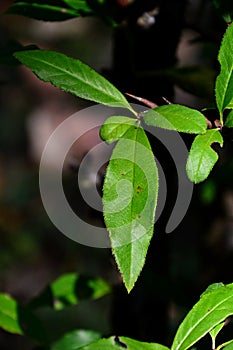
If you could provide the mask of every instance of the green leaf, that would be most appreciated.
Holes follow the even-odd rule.
[[[217,336],[223,327],[224,327],[225,323],[226,322],[221,322],[221,323],[217,325],[209,332],[212,339],[212,344],[213,342],[214,346],[211,347],[214,349],[215,349],[215,342]]]
[[[130,338],[124,337],[111,337],[107,339],[102,339],[83,347],[82,350],[121,350],[119,349],[125,350],[123,349],[132,350],[168,350],[170,349],[160,344],[154,343],[149,343],[137,341]]]
[[[64,2],[72,8],[79,11],[83,11],[80,13],[83,13],[88,14],[92,12],[92,11],[85,0],[64,0]]]
[[[121,107],[129,109],[135,114],[136,114],[125,98],[118,89],[117,89],[108,81],[103,77],[81,61],[68,57],[63,54],[46,50],[36,50],[32,51],[16,52],[15,57],[21,62],[32,70],[42,81],[49,82],[60,89],[71,93],[81,98],[114,107]]]
[[[233,109],[228,115],[224,124],[224,126],[229,127],[227,128],[232,128],[233,126]]]
[[[36,316],[27,308],[22,306],[16,302],[13,298],[8,295],[4,294],[0,294],[0,327],[6,331],[15,334],[28,336],[42,343],[46,341],[46,336],[45,332]]]
[[[210,292],[203,294],[199,301],[197,302],[188,314],[180,325],[176,334],[172,345],[171,350],[186,350],[194,344],[209,332],[216,326],[223,321],[229,316],[233,314],[233,284],[228,284],[230,285],[225,285]]]
[[[206,179],[218,159],[218,154],[210,147],[214,143],[218,143],[223,147],[223,139],[221,133],[216,129],[210,129],[212,130],[207,130],[205,134],[196,136],[191,147],[186,167],[189,179],[195,183],[198,183]]]
[[[218,346],[216,350],[220,350],[220,349],[224,348],[224,350],[233,350],[233,339],[231,340],[226,342]]]
[[[18,334],[23,334],[23,331],[20,324],[19,323],[17,310],[18,306],[17,302],[12,298],[9,296],[5,294],[0,294],[0,326],[5,330],[11,333]]]
[[[37,0],[36,2],[26,1],[20,1],[13,3],[9,9],[7,10],[6,14],[16,14],[35,19],[47,21],[61,21],[77,17],[81,15],[78,11],[64,6],[60,6],[50,5],[48,1],[44,3],[41,3]]]
[[[110,238],[113,252],[119,269],[121,273],[128,292],[132,289],[139,275],[144,264],[147,251],[153,233],[155,209],[157,201],[158,187],[158,171],[150,145],[146,135],[143,129],[137,126],[129,125],[130,126],[114,148],[106,174],[103,189],[103,197],[104,215],[106,226],[110,233]],[[122,133],[118,133],[118,137]]]
[[[109,285],[106,282],[99,278],[94,278],[89,276],[79,275],[75,273],[70,273],[62,276],[55,281],[50,285],[37,297],[30,303],[30,306],[36,308],[46,306],[52,307],[57,310],[60,310],[67,306],[72,305],[78,304],[80,300],[87,299],[97,299],[105,295],[110,293],[111,289]]]
[[[100,133],[100,137],[109,144],[122,138],[127,131],[127,130],[133,126],[137,126],[138,121],[135,119],[122,116],[112,116],[108,118],[107,118],[103,125],[101,126]]]
[[[184,106],[173,104],[169,104],[171,105],[166,105],[153,109],[147,110],[149,111],[144,112],[144,120],[146,124],[165,129],[170,130],[175,130],[179,132],[182,132],[198,134],[206,131],[207,125],[206,120],[202,113],[194,109],[189,108]]]
[[[84,346],[96,341],[101,338],[101,334],[97,332],[88,330],[76,330],[66,334],[61,338],[54,343],[51,347],[51,350],[75,350],[79,349]]]
[[[227,29],[223,38],[221,46],[219,51],[218,58],[221,68],[220,73],[216,80],[215,90],[216,100],[217,105],[221,118],[224,110],[233,99],[233,23]]]

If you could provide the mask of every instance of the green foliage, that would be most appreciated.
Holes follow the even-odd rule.
[[[100,75],[81,61],[68,57],[63,54],[46,50],[36,50],[32,51],[15,52],[15,57],[21,62],[32,70],[42,81],[49,82],[62,90],[67,91],[81,98],[110,106],[127,108],[132,111],[131,107],[123,95],[113,85]]]
[[[144,265],[149,244],[153,234],[155,213],[157,202],[159,182],[157,167],[153,153],[143,126],[143,121],[148,125],[173,131],[197,135],[192,144],[187,162],[187,173],[191,181],[198,183],[207,179],[219,156],[212,147],[214,142],[223,147],[222,126],[233,127],[233,114],[230,110],[224,125],[223,117],[225,109],[233,109],[233,23],[227,29],[220,48],[218,58],[221,70],[216,80],[215,89],[216,103],[220,119],[218,128],[213,128],[201,112],[184,106],[171,104],[155,108],[140,114],[133,109],[121,92],[102,76],[80,61],[56,52],[44,50],[23,51],[15,53],[15,57],[34,72],[42,81],[49,82],[60,89],[71,93],[81,98],[109,106],[124,108],[132,112],[133,118],[122,116],[113,116],[106,120],[100,131],[100,136],[108,143],[116,142],[104,179],[103,196],[104,218],[109,233],[114,256],[128,292],[132,289]],[[55,281],[24,308],[6,294],[0,294],[0,326],[7,331],[16,334],[30,336],[40,344],[45,344],[47,337],[36,315],[37,308],[47,306],[59,310],[76,305],[83,299],[96,299],[110,292],[110,288],[103,280],[79,276],[75,274],[67,274]],[[220,283],[209,286],[180,325],[172,343],[171,350],[185,350],[191,347],[209,332],[215,349],[215,339],[223,327],[225,319],[233,314],[233,284],[225,285]],[[91,14],[93,9],[98,12],[103,5],[101,1],[50,0],[24,1],[17,0],[11,7],[7,13],[16,13],[39,19],[54,21]],[[100,339],[100,334],[92,331],[82,330],[75,330],[64,335],[51,345],[51,350],[75,350],[81,348],[85,350],[107,350],[125,348],[132,350],[169,350],[165,346],[154,343],[146,343],[123,337],[111,337],[107,339]],[[232,18],[232,8],[229,1],[214,1],[228,23]],[[218,346],[217,350],[223,347],[229,348],[233,345],[231,340]],[[206,130],[208,125],[211,130]]]
[[[0,294],[0,327],[9,332],[15,334],[28,336],[28,337],[32,338],[38,342],[43,344],[47,338],[45,331],[36,315],[28,308],[24,307],[17,303],[13,298],[6,294]]]
[[[34,299],[31,303],[31,307],[36,308],[47,306],[54,308],[56,310],[60,310],[68,306],[73,305],[77,305],[80,300],[89,299],[97,299],[111,292],[110,286],[106,282],[99,278],[95,278],[87,276],[79,275],[75,273],[70,273],[64,275],[60,277],[52,283]]]
[[[225,126],[229,128],[232,128],[233,126],[233,110],[231,111],[230,112],[227,117],[224,125]]]
[[[80,1],[64,0],[55,1],[53,0],[38,0],[34,1],[28,0],[20,1],[22,0],[16,0],[8,10],[6,14],[17,14],[36,19],[40,20],[49,21],[61,21],[76,17],[87,15],[91,14],[92,12],[88,5],[87,5],[86,1],[78,0]]]
[[[102,339],[94,343],[92,343],[84,347],[83,350],[117,350],[121,349],[136,350],[168,350],[168,348],[162,345],[153,343],[140,342],[126,337],[111,337],[107,339]]]
[[[198,134],[193,142],[187,162],[187,174],[191,181],[198,183],[206,179],[218,159],[218,155],[212,148],[212,143],[218,143],[223,147],[223,140],[220,129],[206,130],[208,122],[200,111],[179,105],[171,104],[155,108],[139,114],[134,110],[119,90],[103,77],[82,62],[59,53],[45,50],[30,51],[16,52],[15,57],[29,68],[42,80],[82,98],[109,106],[122,107],[131,111],[137,118],[129,118],[122,116],[115,116],[108,119],[101,128],[100,135],[107,143],[117,142],[108,166],[104,182],[103,195],[103,203],[105,224],[109,232],[113,253],[127,289],[129,292],[133,287],[143,267],[150,240],[153,234],[154,219],[158,192],[158,173],[153,154],[146,135],[141,126],[142,119],[147,125],[185,133]],[[230,104],[233,99],[233,47],[232,43],[233,31],[233,24],[226,31],[219,53],[219,60],[221,67],[221,72],[217,78],[215,87],[216,101],[220,117],[220,126],[223,126],[223,112]],[[231,127],[232,123],[231,111],[226,121],[226,126]],[[67,1],[68,4],[74,6],[73,2]]]
[[[63,335],[57,340],[51,344],[47,341],[45,344],[46,337],[40,324],[35,322],[35,316],[30,308],[21,307],[14,299],[1,293],[0,298],[0,327],[11,333],[15,333],[21,335],[29,335],[39,343],[49,345],[51,350],[76,350],[81,348],[84,350],[114,350],[126,348],[130,350],[169,350],[169,348],[163,345],[155,343],[149,343],[137,341],[130,338],[122,337],[113,337],[100,339],[101,335],[97,332],[88,330],[78,329],[74,330]],[[224,285],[221,283],[215,283],[207,288],[200,298],[181,323],[175,335],[171,348],[171,350],[185,350],[193,346],[202,338],[209,333],[212,338],[214,346],[216,337],[223,328],[226,318],[233,315],[233,284]],[[232,339],[216,347],[219,350],[224,347],[230,350],[232,345]],[[58,295],[64,293],[64,285],[60,282],[60,293],[58,283],[57,287]],[[35,330],[33,335],[28,332],[30,328]],[[34,304],[31,301],[30,305]]]
[[[218,59],[221,67],[221,71],[216,80],[215,92],[216,96],[216,101],[220,116],[220,120],[223,125],[222,115],[223,117],[223,112],[227,107],[233,98],[233,43],[232,39],[233,35],[233,25],[229,25],[227,29],[222,41],[222,43],[219,52]]]
[[[207,126],[206,121],[203,115],[198,111],[184,106],[173,104],[169,104],[171,105],[166,105],[152,109],[144,113],[144,121],[149,125],[162,128],[169,130],[175,130],[181,132],[197,134],[201,133],[206,131]]]
[[[105,178],[103,190],[103,199],[105,223],[110,233],[110,237],[114,255],[128,291],[132,289],[144,264],[146,254],[150,240],[153,234],[155,208],[157,200],[158,186],[158,172],[152,151],[148,140],[144,130],[129,118],[114,117],[114,120],[122,121],[116,129],[115,124],[111,124],[112,118],[104,124],[101,134],[111,139],[116,139],[121,138],[118,142],[112,154]],[[105,131],[110,124],[109,133]]]
[[[76,350],[82,348],[87,345],[91,343],[96,341],[101,338],[101,334],[95,331],[83,330],[79,329],[81,330],[76,330],[66,334],[57,341],[52,344],[51,349],[52,350]]]
[[[176,334],[172,345],[171,350],[184,350],[189,348],[209,332],[215,327],[223,321],[229,316],[233,314],[233,284],[228,284],[214,289],[203,294],[200,299],[191,310],[180,325]]]
[[[192,181],[195,183],[198,183],[206,179],[218,159],[218,154],[210,147],[214,143],[218,143],[223,147],[223,139],[221,134],[218,129],[207,130],[205,134],[196,136],[193,143],[188,157],[187,166],[187,172],[190,179]]]

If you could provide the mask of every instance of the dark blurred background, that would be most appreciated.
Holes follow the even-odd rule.
[[[77,328],[95,329],[107,336],[113,334],[129,336],[139,340],[159,342],[169,346],[179,322],[209,284],[216,282],[232,283],[233,244],[232,133],[223,130],[225,141],[220,160],[206,182],[194,187],[193,198],[186,216],[177,229],[169,235],[165,233],[166,224],[172,209],[177,191],[177,177],[174,165],[163,147],[153,140],[152,144],[167,175],[168,195],[164,211],[155,226],[155,232],[143,271],[133,291],[128,296],[109,250],[83,246],[70,240],[57,231],[47,216],[40,198],[38,179],[38,171],[41,152],[49,136],[59,123],[76,111],[85,107],[87,103],[39,81],[25,67],[5,62],[2,55],[0,70],[0,291],[9,293],[24,304],[42,290],[44,286],[63,273],[72,271],[102,277],[114,287],[112,295],[95,302],[82,302],[70,319]],[[103,20],[95,18],[81,18],[58,22],[44,22],[15,15],[2,15],[0,19],[0,47],[19,42],[23,45],[34,44],[41,48],[56,50],[80,59],[104,75],[123,91],[149,99],[159,104],[164,104],[163,96],[173,102],[200,109],[214,103],[214,80],[218,72],[217,54],[226,25],[220,15],[214,8],[210,0],[149,1],[116,1],[118,26],[112,27]],[[101,215],[83,206],[78,189],[74,188],[78,165],[89,147],[87,139],[83,151],[76,155],[66,175],[67,192],[71,191],[76,207],[88,221],[102,223]],[[0,330],[0,348],[6,350],[14,349],[16,345],[24,349],[30,349],[31,344],[17,336],[11,336]],[[226,327],[225,335],[232,335],[233,327],[231,323]],[[51,328],[54,320],[43,314]],[[193,139],[184,136],[185,141],[189,147]],[[209,111],[208,118],[217,119],[214,113]],[[57,159],[51,159],[50,167]],[[199,347],[206,346],[205,340]],[[65,322],[62,317],[58,322]],[[210,339],[206,342],[210,347]]]

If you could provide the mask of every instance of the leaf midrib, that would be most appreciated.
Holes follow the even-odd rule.
[[[197,321],[195,325],[192,325],[194,326],[188,329],[190,330],[187,331],[185,336],[175,349],[178,350],[188,337],[193,330],[194,329],[207,317],[212,313],[208,313],[209,314],[206,314],[201,318]],[[222,304],[226,302],[228,299],[233,298],[233,297],[231,294],[230,296],[221,301],[211,309],[211,312],[212,312],[218,307]],[[192,346],[195,342],[193,343],[191,343],[188,347]],[[228,316],[224,316],[223,321],[224,319]],[[174,350],[174,349],[173,345],[171,349]],[[221,322],[222,320],[218,321]],[[199,337],[197,340],[200,339]],[[185,349],[187,349],[186,347]],[[208,330],[207,331],[208,333]]]
[[[93,85],[91,83],[84,79],[83,75],[83,71],[81,76],[77,77],[74,72],[74,74],[72,74],[68,71],[60,67],[59,68],[55,65],[50,62],[43,60],[45,59],[34,57],[30,57],[30,60],[33,60],[37,62],[42,63],[48,66],[52,67],[61,72],[64,74],[68,74],[67,75],[78,80],[77,83],[80,81],[88,86],[93,89]],[[96,89],[106,96],[111,98],[112,100],[112,95],[106,94],[106,91],[100,88],[101,86],[101,84],[97,84],[97,87],[99,88]],[[96,72],[91,68],[85,64],[80,61],[78,61],[77,62],[81,63],[81,66],[84,65],[89,69],[92,74],[92,72],[98,74],[100,74]],[[117,99],[115,99],[115,101],[127,104],[127,101],[124,101],[124,97],[122,94],[122,101]],[[100,77],[99,77],[101,80],[105,81],[105,78],[100,75]],[[107,83],[110,88],[111,88],[111,83],[106,80]],[[75,62],[77,61],[72,58],[68,58]],[[33,71],[36,71],[34,70],[36,69],[32,68]],[[66,55],[64,58],[66,59]],[[82,71],[82,66],[81,69]],[[96,78],[95,81],[96,83]]]

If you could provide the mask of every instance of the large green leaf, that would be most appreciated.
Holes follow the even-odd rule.
[[[137,341],[130,338],[124,337],[111,337],[107,339],[101,339],[96,342],[95,342],[83,347],[82,350],[118,350],[122,349],[133,350],[168,350],[170,349],[160,344],[154,343],[149,343]]]
[[[70,273],[62,276],[56,280],[43,291],[39,296],[32,300],[30,306],[35,308],[39,307],[48,306],[52,307],[57,310],[60,310],[67,306],[72,305],[78,304],[80,300],[87,299],[97,299],[105,295],[110,293],[111,289],[109,285],[106,282],[99,278],[94,278],[89,276],[79,275],[75,273]]]
[[[4,294],[0,294],[0,327],[9,332],[14,334],[25,335],[30,337],[42,343],[46,341],[46,336],[45,332],[36,316],[27,308],[20,305],[13,298],[8,295]]]
[[[200,299],[191,310],[180,325],[176,334],[172,345],[171,350],[185,350],[189,348],[209,332],[217,325],[226,319],[228,316],[233,315],[233,284],[229,284],[218,288],[202,295]]]
[[[218,159],[218,154],[212,149],[211,145],[214,143],[219,143],[221,147],[223,144],[223,139],[221,133],[216,129],[210,129],[212,130],[207,130],[205,134],[199,135],[195,138],[193,143],[189,154],[186,168],[189,179],[195,183],[198,183],[206,179]]]
[[[118,142],[113,151],[104,181],[103,196],[104,215],[106,226],[110,233],[110,237],[113,253],[124,280],[127,290],[130,291],[138,277],[144,264],[146,255],[150,240],[153,234],[155,209],[157,201],[158,185],[158,171],[150,145],[144,130],[140,126],[128,125],[127,130],[123,136],[120,132],[122,138]]]
[[[198,134],[206,131],[207,125],[205,117],[199,111],[184,106],[173,104],[169,104],[171,105],[166,105],[153,109],[147,110],[149,111],[144,112],[144,120],[146,124],[170,130],[175,130],[181,132],[191,133]]]
[[[218,59],[220,63],[221,68],[220,73],[217,78],[215,87],[216,101],[217,105],[221,118],[224,110],[233,99],[233,23],[227,29],[222,41],[222,43],[219,52]]]
[[[31,51],[15,52],[15,57],[21,62],[32,70],[42,81],[49,82],[60,89],[64,90],[84,99],[110,106],[127,108],[136,114],[125,98],[118,89],[117,89],[108,81],[103,77],[81,61],[68,57],[63,54],[46,50],[35,50]]]
[[[101,337],[100,333],[94,331],[86,330],[76,330],[66,334],[61,338],[58,340],[51,346],[51,350],[75,350],[79,349],[88,344],[96,341],[101,338]]]

